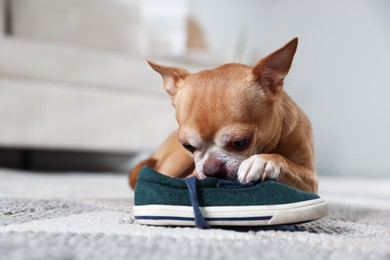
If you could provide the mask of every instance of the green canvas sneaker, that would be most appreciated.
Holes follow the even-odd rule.
[[[302,191],[272,180],[243,185],[236,182],[230,182],[210,177],[199,181],[194,177],[183,179],[168,177],[146,166],[140,171],[135,189],[135,194],[133,212],[137,223],[151,225],[196,226],[200,228],[207,228],[211,226],[259,226],[293,224],[315,220],[324,217],[328,214],[327,203],[316,194]]]

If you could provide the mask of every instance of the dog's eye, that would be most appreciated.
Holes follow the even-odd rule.
[[[248,138],[242,138],[244,139],[240,139],[232,143],[232,146],[237,149],[244,149],[249,145],[250,141],[250,139]]]
[[[181,145],[187,150],[192,153],[194,153],[196,149],[195,148],[195,147],[189,144],[185,143]]]

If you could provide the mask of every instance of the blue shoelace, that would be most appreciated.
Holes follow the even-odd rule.
[[[184,179],[188,189],[191,202],[194,213],[195,223],[197,227],[202,229],[206,229],[210,228],[199,208],[199,204],[196,189],[196,180],[197,180],[195,176],[192,177]]]

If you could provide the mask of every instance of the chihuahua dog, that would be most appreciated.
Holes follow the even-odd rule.
[[[164,89],[170,96],[176,112],[176,117],[179,127],[176,133],[172,134],[162,146],[149,158],[139,163],[129,174],[130,187],[135,187],[138,173],[142,166],[147,165],[169,176],[182,178],[194,175],[201,179],[209,176],[246,183],[268,179],[273,179],[304,191],[317,192],[317,176],[314,163],[312,131],[310,121],[283,89],[284,79],[289,71],[299,40],[295,38],[284,46],[259,61],[253,67],[235,63],[222,65],[214,69],[191,73],[182,68],[164,66],[148,61],[151,67],[162,76]]]

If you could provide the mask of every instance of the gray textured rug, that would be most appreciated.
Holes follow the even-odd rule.
[[[172,228],[143,226],[133,223],[131,210],[133,193],[128,189],[126,177],[121,175],[76,173],[70,174],[48,174],[28,173],[0,169],[0,259],[189,259],[343,259],[390,259],[390,180],[373,180],[326,178],[321,178],[320,194],[330,203],[330,216],[321,220],[294,226],[283,226],[276,229],[241,229],[233,230],[222,229],[200,230],[193,228]]]

